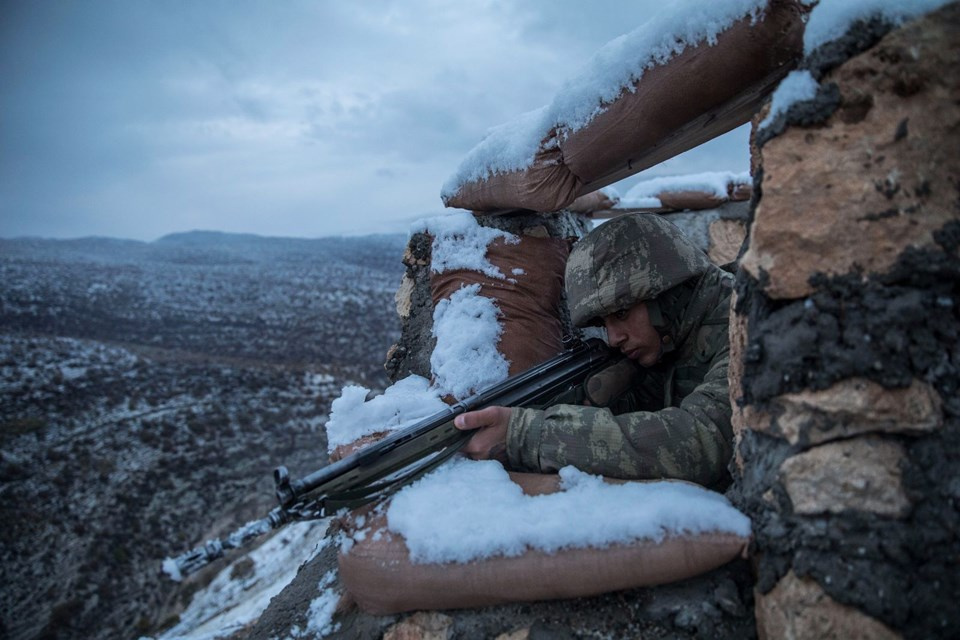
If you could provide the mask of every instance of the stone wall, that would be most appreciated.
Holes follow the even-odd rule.
[[[748,250],[742,258],[731,325],[732,383],[737,441],[733,502],[754,521],[757,631],[761,638],[945,638],[960,629],[960,610],[954,605],[960,592],[960,342],[960,5],[955,4],[895,30],[881,22],[859,23],[844,38],[814,53],[803,63],[821,83],[817,98],[798,104],[754,137],[759,148]]]

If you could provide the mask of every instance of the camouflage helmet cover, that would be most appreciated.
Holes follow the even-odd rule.
[[[705,272],[711,264],[707,256],[688,239],[676,226],[659,216],[651,214],[628,214],[613,219],[594,229],[574,245],[566,265],[565,283],[572,322],[579,327],[585,327],[604,317],[642,301],[653,299],[669,289]]]

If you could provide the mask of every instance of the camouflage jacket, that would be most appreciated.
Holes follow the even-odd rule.
[[[544,410],[513,408],[508,430],[507,449],[510,465],[516,469],[549,473],[569,464],[590,473],[619,478],[636,479],[676,478],[715,487],[728,481],[727,466],[732,454],[732,427],[727,375],[729,360],[728,316],[732,277],[711,264],[700,277],[689,282],[690,290],[675,333],[676,348],[654,367],[642,368],[626,358],[588,381],[573,400],[592,405],[558,404]]]

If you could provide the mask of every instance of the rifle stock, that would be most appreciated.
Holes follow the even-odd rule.
[[[389,435],[381,440],[299,479],[291,479],[286,468],[281,466],[274,470],[276,493],[280,506],[272,510],[265,518],[248,523],[223,540],[213,540],[164,563],[164,571],[175,579],[198,570],[223,555],[224,550],[242,546],[254,538],[294,520],[321,519],[343,508],[354,508],[386,496],[436,467],[460,450],[473,432],[458,430],[452,422],[457,415],[489,406],[532,407],[545,405],[559,394],[582,381],[610,361],[612,352],[600,339],[578,341],[564,352],[530,369],[491,386],[470,397]]]

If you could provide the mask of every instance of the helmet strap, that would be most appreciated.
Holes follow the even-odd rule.
[[[656,298],[645,301],[649,320],[660,336],[661,356],[672,352],[675,348],[675,343],[669,332],[669,329],[667,321],[663,314],[659,300]]]

